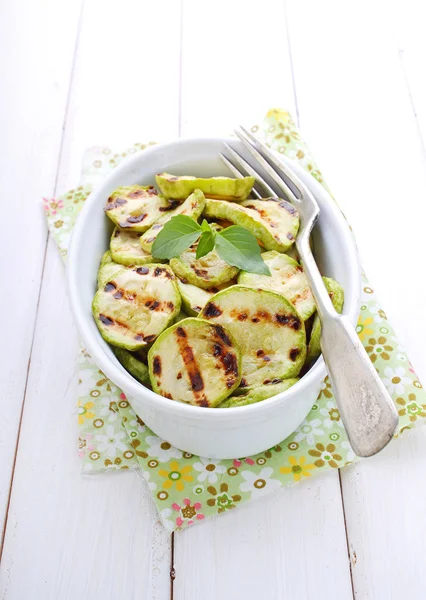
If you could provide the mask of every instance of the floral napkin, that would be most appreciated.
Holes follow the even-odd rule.
[[[86,350],[82,348],[78,358],[79,374],[78,423],[79,428],[78,451],[85,473],[140,467],[167,531],[179,530],[218,513],[228,511],[245,502],[326,470],[346,466],[357,459],[350,446],[327,377],[323,384],[321,393],[308,416],[293,434],[274,447],[252,457],[237,457],[233,460],[214,460],[183,452],[157,436],[136,415],[128,399],[94,364]],[[357,332],[399,411],[399,425],[396,436],[426,419],[426,394],[375,295],[373,289],[363,274],[363,293]],[[81,185],[57,198],[43,198],[49,228],[65,261],[71,231],[80,209],[95,183],[128,156],[144,149],[147,145],[137,144],[127,151],[117,154],[106,148],[93,148],[85,154]],[[275,149],[298,162],[326,187],[321,175],[288,112],[272,108],[260,125],[255,125],[250,129]]]

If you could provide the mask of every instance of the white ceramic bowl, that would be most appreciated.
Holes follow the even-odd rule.
[[[256,404],[230,409],[205,409],[165,399],[139,384],[119,363],[108,345],[102,338],[92,317],[91,302],[96,290],[96,278],[101,256],[108,247],[112,226],[103,209],[109,195],[118,186],[137,184],[152,184],[156,173],[166,171],[176,174],[189,174],[201,176],[230,175],[218,156],[226,140],[249,159],[240,142],[234,140],[214,139],[184,139],[150,148],[126,160],[107,177],[88,198],[75,225],[68,257],[68,283],[71,308],[80,334],[87,349],[100,369],[125,392],[138,415],[157,435],[179,448],[194,454],[217,459],[241,457],[258,453],[279,443],[297,428],[309,412],[319,393],[326,371],[322,356],[298,383],[283,393]],[[321,185],[295,162],[286,159],[289,165],[314,194],[322,211],[314,232],[315,253],[322,274],[336,279],[343,285],[345,292],[344,312],[355,326],[358,314],[361,284],[357,250],[350,230],[340,211]]]

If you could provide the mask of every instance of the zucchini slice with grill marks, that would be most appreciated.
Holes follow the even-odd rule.
[[[293,306],[282,296],[274,292],[263,290],[256,290],[239,285],[236,285],[222,291],[212,297],[200,313],[200,317],[221,325],[227,329],[238,342],[242,353],[242,387],[257,387],[276,378],[289,378],[297,376],[304,363],[306,352],[306,339],[304,323]]]
[[[183,306],[188,315],[196,317],[203,307],[214,294],[189,283],[184,283],[177,278],[177,283],[181,297]]]
[[[197,244],[194,244],[191,248],[181,253],[179,257],[170,259],[170,266],[175,274],[180,278],[185,280],[189,283],[205,289],[217,286],[227,282],[236,277],[239,272],[238,268],[230,265],[220,258],[216,251],[214,250],[197,260],[196,257]]]
[[[274,291],[282,295],[293,304],[303,320],[306,320],[315,312],[316,308],[312,293],[302,266],[285,254],[282,254],[275,251],[271,251],[262,253],[262,258],[269,268],[272,276],[254,274],[245,272],[240,273],[237,283],[250,287]]]
[[[130,350],[136,350],[154,341],[159,334],[168,326],[179,313],[181,304],[181,300],[174,275],[168,266],[151,264],[132,268],[123,268],[105,283],[103,287],[98,290],[93,300],[92,309],[95,320],[103,338],[113,345]]]
[[[173,216],[180,215],[186,215],[191,217],[195,220],[197,220],[203,211],[205,203],[205,198],[203,193],[197,189],[181,204],[176,206],[173,210],[170,210],[162,215],[151,228],[142,235],[140,240],[142,248],[149,253],[158,234],[164,226]]]
[[[108,251],[103,254],[100,264],[100,267],[98,272],[97,279],[98,287],[100,287],[111,277],[116,273],[124,268],[112,260],[110,251]]]
[[[256,388],[247,391],[237,396],[232,396],[220,404],[219,408],[227,408],[238,407],[256,403],[279,394],[284,391],[285,391],[299,381],[299,378],[283,379],[272,380],[269,384],[264,384]]]
[[[166,212],[175,208],[176,203],[170,202],[163,196],[159,194],[153,186],[149,186],[131,185],[117,188],[110,196],[104,209],[109,218],[122,229],[129,229],[139,232],[143,232],[147,230]]]
[[[185,199],[196,189],[200,189],[208,198],[218,198],[238,201],[245,199],[249,196],[255,182],[254,177],[246,177],[239,179],[224,177],[200,178],[189,176],[175,176],[168,173],[161,173],[156,176],[156,182],[161,191],[169,198],[180,199]]]
[[[204,216],[212,218],[223,219],[246,228],[262,243],[266,250],[276,250],[283,253],[294,243],[299,227],[299,215],[295,207],[285,200],[275,198],[262,200],[246,200],[238,204],[219,200],[207,199],[204,211]]]
[[[174,325],[161,334],[151,348],[148,354],[149,371],[153,390],[164,397],[203,407],[215,407],[233,392],[241,380],[241,357],[240,350],[230,334],[221,326],[196,318],[188,318]]]
[[[123,230],[117,227],[116,227],[113,232],[110,243],[110,250],[112,259],[117,263],[124,265],[136,265],[152,263],[153,261],[152,255],[143,250],[140,244],[140,234],[130,230]]]
[[[321,336],[321,323],[318,314],[316,314],[313,323],[306,358],[306,364],[308,366],[320,356],[321,352],[320,340]],[[338,282],[331,278],[323,277],[324,282],[329,294],[330,298],[335,309],[338,313],[342,313],[344,302],[344,291],[342,286]]]
[[[235,284],[235,280],[233,280],[221,285],[206,289],[202,289],[192,284],[184,282],[177,278],[177,283],[182,300],[182,304],[186,312],[191,316],[197,316],[204,306],[212,296],[221,290]]]
[[[151,387],[148,367],[135,356],[130,352],[122,348],[113,347],[113,351],[118,360],[127,371],[138,381],[144,385]]]

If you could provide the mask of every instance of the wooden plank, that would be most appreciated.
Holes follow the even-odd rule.
[[[421,314],[426,292],[415,257],[421,255],[418,245],[423,236],[423,220],[419,217],[424,205],[420,200],[426,187],[423,149],[398,57],[398,51],[383,3],[362,2],[349,8],[335,0],[325,0],[320,4],[313,1],[303,3],[289,2],[290,31],[298,101],[302,130],[333,192],[354,230],[367,273],[380,297],[386,300],[386,311],[413,360],[421,365],[425,323],[409,316]],[[315,63],[305,44],[307,38],[315,51]],[[404,234],[403,253],[399,241]],[[305,10],[311,15],[308,23]]]
[[[256,0],[219,0],[209,7],[195,0],[183,0],[182,89],[181,96],[181,132],[183,136],[218,136],[230,134],[239,123],[251,124],[262,118],[270,107],[288,107],[293,110],[295,104],[288,51],[284,7],[282,0],[265,0],[261,4]]]
[[[0,160],[2,172],[2,195],[7,205],[7,226],[3,228],[2,243],[4,250],[0,256],[0,271],[7,282],[8,293],[1,294],[0,306],[3,317],[0,332],[0,378],[2,385],[0,404],[0,531],[3,527],[8,499],[34,327],[46,241],[46,230],[39,200],[42,195],[53,193],[73,56],[80,6],[80,2],[60,3],[50,0],[35,2],[28,0],[18,0],[4,4],[0,21],[0,52],[4,59],[0,63],[0,78],[3,90],[0,99],[0,110],[3,117],[0,141]]]
[[[48,600],[73,600],[77,598],[115,599],[120,598],[154,598],[158,600],[169,598],[170,583],[169,576],[170,559],[169,539],[156,523],[156,512],[136,473],[118,473],[82,476],[76,451],[77,429],[76,408],[77,382],[75,362],[78,349],[78,341],[69,310],[64,285],[64,269],[54,244],[50,241],[49,246],[34,345],[13,488],[1,568],[0,596],[6,600],[20,600],[24,598],[42,598]]]
[[[392,5],[393,26],[398,45],[400,59],[418,125],[423,141],[423,145],[426,149],[426,81],[422,74],[426,57],[426,41],[423,28],[424,16],[423,6],[415,0],[396,0]]]
[[[174,596],[175,600],[207,600],[243,598],[249,600],[263,597],[271,600],[294,599],[317,599],[338,598],[344,600],[352,599],[352,594],[340,492],[334,473],[328,473],[293,487],[265,497],[189,530],[175,534],[175,567]]]
[[[426,334],[426,321],[420,318],[426,302],[426,290],[419,269],[423,248],[424,198],[426,190],[426,174],[423,146],[392,29],[391,16],[382,2],[371,3],[363,0],[350,6],[333,0],[325,0],[319,4],[313,1],[302,3],[289,1],[290,36],[296,77],[296,88],[303,131],[308,138],[334,194],[354,228],[367,271],[401,340],[406,347],[421,379],[426,377],[423,340]],[[352,561],[353,584],[356,597],[374,600],[423,597],[422,562],[415,557],[424,555],[425,521],[418,518],[425,501],[426,489],[419,474],[424,470],[424,431],[420,431],[394,442],[381,454],[341,472],[347,529]],[[315,51],[315,63],[306,49],[306,39]],[[405,230],[404,243],[398,243]]]
[[[79,42],[71,100],[67,116],[66,143],[63,150],[62,165],[58,186],[61,191],[74,186],[80,175],[82,155],[87,148],[94,145],[125,149],[136,142],[165,141],[178,137],[180,61],[180,4],[172,0],[161,0],[150,3],[133,0],[122,0],[119,4],[113,0],[87,0]]]
[[[307,485],[301,484],[256,502],[252,502],[232,512],[175,535],[174,565],[176,576],[173,587],[175,600],[212,600],[218,598],[250,598],[266,597],[270,600],[289,598],[305,599],[338,597],[343,600],[352,598],[351,586],[338,474],[330,473],[314,480]],[[183,16],[182,135],[227,135],[240,121],[249,125],[259,121],[270,106],[287,107],[295,113],[291,67],[288,52],[284,6],[281,1],[267,0],[261,3],[236,1],[231,3],[220,0],[207,14],[205,6],[193,0],[185,0]],[[196,77],[198,73],[204,86],[208,80],[210,89],[197,94]],[[244,43],[240,32],[250,32],[253,43]]]
[[[426,500],[426,488],[422,476],[426,468],[425,446],[426,442],[426,429],[422,428],[409,433],[389,446],[379,455],[347,469],[342,475],[342,481],[354,586],[357,597],[367,600],[399,600],[404,597],[414,600],[424,600],[424,587],[422,578],[424,573],[424,558],[426,551],[426,526],[422,517]]]
[[[142,484],[133,473],[81,477],[75,452],[76,432],[76,367],[77,339],[67,304],[63,268],[54,244],[49,244],[38,317],[7,529],[2,560],[0,596],[10,600],[33,597],[50,599],[99,598],[144,598],[164,600],[170,597],[170,538],[159,524],[150,496],[142,490]],[[58,191],[76,185],[83,148],[90,144],[129,144],[159,135],[176,136],[178,129],[178,86],[180,31],[176,24],[180,22],[180,6],[170,0],[162,0],[151,4],[128,0],[119,3],[101,0],[87,0],[83,13],[58,178]],[[170,71],[168,90],[164,93],[164,73]],[[168,44],[160,43],[163,36]]]

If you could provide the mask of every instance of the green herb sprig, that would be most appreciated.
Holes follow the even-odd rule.
[[[198,240],[199,240],[196,252],[196,259],[201,258],[215,249],[220,258],[229,264],[245,271],[265,275],[271,275],[270,270],[263,260],[258,242],[253,234],[245,228],[234,225],[217,232],[204,219],[201,225],[188,216],[178,215],[171,218],[164,226],[157,236],[152,247],[152,257],[160,259],[170,259],[178,256]]]

